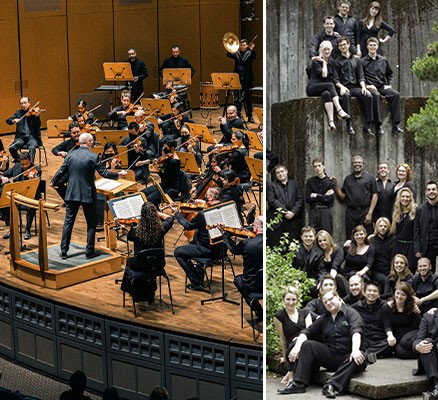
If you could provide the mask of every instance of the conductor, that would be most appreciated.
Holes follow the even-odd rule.
[[[87,235],[86,258],[90,259],[96,257],[95,247],[95,237],[97,221],[96,202],[95,170],[103,177],[111,179],[117,179],[126,176],[126,171],[114,172],[108,171],[102,163],[99,163],[98,156],[90,151],[93,141],[92,135],[88,133],[84,133],[79,136],[79,148],[69,152],[61,166],[51,181],[51,186],[56,187],[67,181],[68,183],[65,197],[66,209],[65,220],[62,233],[61,248],[60,258],[66,259],[69,248],[73,226],[80,206],[82,206],[87,225]]]

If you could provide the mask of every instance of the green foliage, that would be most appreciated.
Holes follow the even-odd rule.
[[[438,89],[433,89],[425,106],[421,108],[419,113],[414,113],[408,118],[407,125],[408,130],[415,132],[415,141],[418,147],[434,147],[438,146]]]
[[[273,324],[273,318],[275,313],[283,307],[282,300],[282,295],[285,288],[289,286],[293,286],[299,289],[301,300],[305,299],[310,290],[315,284],[314,279],[309,279],[305,273],[292,267],[292,262],[300,246],[296,240],[290,241],[286,232],[281,239],[279,246],[273,247],[267,246],[266,253],[266,318],[267,352],[268,355],[273,355],[279,351],[280,347],[278,335]],[[277,222],[281,221],[282,215],[279,211],[274,218],[268,224],[268,229],[273,229],[273,220]]]
[[[421,108],[419,113],[415,113],[408,118],[407,125],[408,130],[415,132],[415,141],[417,146],[422,147],[438,147],[438,89],[433,89],[424,108]],[[418,58],[413,62],[412,69],[414,73],[418,76],[420,80],[438,81],[438,41],[428,44],[428,50],[426,54],[423,58]],[[433,29],[434,32],[438,33],[438,23],[435,23]]]

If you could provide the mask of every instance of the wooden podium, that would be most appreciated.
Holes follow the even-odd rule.
[[[107,201],[112,199],[119,193],[125,191],[133,190],[137,191],[137,186],[136,182],[124,179],[113,180],[104,178],[99,178],[101,179],[97,179],[95,183],[97,192],[103,194],[105,198],[104,218],[105,224],[104,230],[105,234],[105,247],[110,250],[115,250],[117,246],[116,232],[110,229],[109,224],[106,224],[106,222],[111,221],[113,217],[108,205]]]

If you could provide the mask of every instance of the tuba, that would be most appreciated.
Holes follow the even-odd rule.
[[[228,32],[224,34],[223,39],[223,44],[226,50],[230,53],[236,53],[239,49],[239,41],[238,36],[231,32]]]

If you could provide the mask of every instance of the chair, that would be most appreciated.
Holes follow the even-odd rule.
[[[135,318],[137,316],[135,303],[148,299],[148,290],[150,290],[150,281],[155,282],[157,277],[159,277],[160,293],[160,303],[162,302],[161,281],[161,277],[164,277],[167,281],[172,312],[174,314],[173,302],[169,278],[165,270],[165,255],[164,248],[156,248],[144,249],[136,254],[127,265],[123,278],[121,288],[123,292],[123,307],[125,307],[125,293],[128,292],[132,298]],[[156,290],[154,286],[153,290]]]
[[[247,298],[249,299],[250,303],[251,327],[252,325],[253,337],[254,341],[258,340],[257,339],[255,334],[254,319],[254,315],[253,304],[255,301],[259,301],[263,299],[263,291],[261,292],[254,292],[248,293]],[[255,282],[255,286],[263,288],[263,269],[259,269],[256,274]],[[243,308],[244,298],[241,293],[241,327],[243,330],[243,320],[244,322]]]
[[[42,152],[44,152],[45,161],[45,165],[48,166],[48,162],[46,150],[44,145],[43,145],[41,141],[40,143],[36,149],[36,150],[38,153],[38,164],[41,165],[42,163]],[[20,154],[23,150],[26,151],[30,151],[25,143],[21,149],[19,149]]]

